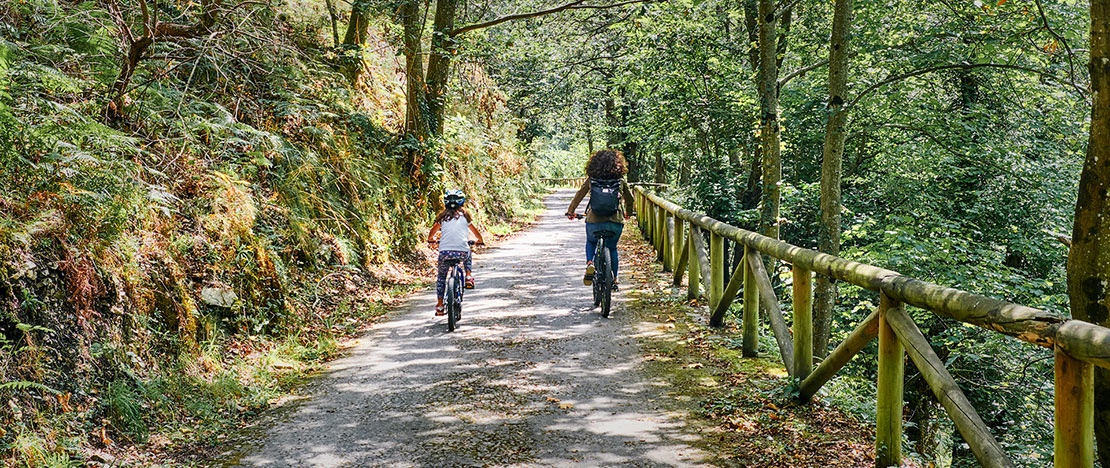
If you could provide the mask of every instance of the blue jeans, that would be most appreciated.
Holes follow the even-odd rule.
[[[622,233],[624,225],[620,223],[610,222],[603,222],[601,223],[585,223],[586,229],[586,260],[591,263],[594,259],[595,253],[597,246],[597,240],[594,236],[594,233],[600,231],[609,231],[614,233],[614,236],[604,240],[605,246],[609,248],[610,254],[610,265],[616,279],[619,267],[619,259],[617,245],[619,239]]]

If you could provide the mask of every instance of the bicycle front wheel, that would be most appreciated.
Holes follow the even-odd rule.
[[[611,296],[613,284],[615,279],[613,275],[612,270],[607,261],[610,257],[610,252],[608,248],[602,248],[602,254],[606,260],[598,271],[599,281],[594,282],[601,284],[600,304],[602,317],[608,317],[610,313],[611,303]]]

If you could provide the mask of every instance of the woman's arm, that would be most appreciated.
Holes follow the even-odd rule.
[[[575,211],[583,199],[590,190],[590,179],[588,176],[581,187],[575,195],[571,202],[571,203],[567,210],[566,214],[569,219],[574,219]]]
[[[625,206],[624,217],[626,219],[630,218],[634,213],[634,199],[628,184],[625,180],[622,179],[621,188]]]

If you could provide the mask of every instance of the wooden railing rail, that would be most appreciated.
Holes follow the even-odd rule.
[[[916,366],[983,466],[1013,466],[1009,459],[904,307],[913,306],[1055,350],[1055,466],[1093,467],[1093,365],[1110,369],[1110,329],[1048,312],[910,278],[893,271],[802,248],[754,233],[685,209],[640,187],[634,187],[639,226],[656,250],[665,271],[673,271],[674,284],[680,287],[684,274],[688,277],[687,296],[693,298],[707,295],[711,326],[721,326],[729,308],[741,290],[743,355],[750,358],[758,353],[759,309],[767,315],[788,375],[799,380],[800,399],[808,401],[847,363],[872,340],[879,339],[876,466],[901,465],[902,404],[905,355]],[[880,306],[813,370],[812,366],[812,274],[817,273],[880,293]],[[764,264],[763,255],[790,263],[793,273],[793,330],[788,328]],[[723,244],[728,239],[744,249],[743,259],[736,267],[726,285]]]
[[[586,178],[584,177],[575,177],[573,178],[541,178],[540,180],[545,186],[555,188],[579,188],[584,182]]]

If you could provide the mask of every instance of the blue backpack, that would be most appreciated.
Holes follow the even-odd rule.
[[[590,181],[591,186],[589,207],[592,212],[600,216],[606,217],[614,215],[618,213],[620,198],[621,179],[595,179],[591,178]]]

